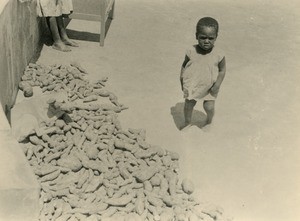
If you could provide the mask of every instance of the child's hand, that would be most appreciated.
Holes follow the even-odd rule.
[[[215,84],[214,83],[210,90],[210,94],[215,97],[217,97],[220,87],[221,86],[219,86]]]
[[[184,78],[180,77],[180,83],[182,92],[183,90],[183,79]]]
[[[184,98],[188,98],[189,95],[188,90],[183,88],[183,90]]]

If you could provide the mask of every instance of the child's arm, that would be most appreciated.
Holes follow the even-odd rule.
[[[186,65],[189,61],[190,60],[188,56],[186,55],[183,63],[181,69],[180,76],[180,80],[182,91],[183,89],[183,73]]]
[[[225,56],[220,62],[218,65],[219,71],[218,76],[216,82],[215,82],[210,90],[212,95],[215,96],[218,94],[219,90],[220,87],[224,79],[226,72],[226,65]]]

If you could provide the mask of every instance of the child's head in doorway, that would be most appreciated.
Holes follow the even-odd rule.
[[[208,51],[212,49],[217,38],[219,29],[219,25],[217,21],[213,18],[209,17],[202,17],[198,22],[196,26],[196,39],[198,40],[198,44],[200,48],[206,51]]]

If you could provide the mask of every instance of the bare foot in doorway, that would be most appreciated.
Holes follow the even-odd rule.
[[[52,48],[63,52],[70,52],[71,50],[69,47],[62,42],[55,42],[54,44],[53,42]]]
[[[76,42],[69,39],[64,39],[63,41],[65,45],[67,45],[73,47],[79,47],[78,43],[76,43]]]

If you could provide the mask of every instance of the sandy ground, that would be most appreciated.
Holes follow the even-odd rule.
[[[181,156],[181,177],[190,177],[196,185],[198,198],[222,206],[228,215],[238,221],[300,221],[300,141],[299,134],[300,124],[299,109],[300,89],[299,85],[300,33],[300,3],[288,1],[265,1],[257,0],[240,3],[234,0],[223,1],[219,0],[202,1],[158,0],[117,0],[114,19],[108,31],[104,47],[100,47],[98,42],[100,26],[98,22],[72,20],[68,26],[71,36],[81,44],[70,53],[57,52],[45,44],[38,62],[46,64],[60,63],[77,60],[89,71],[91,79],[96,79],[100,76],[109,76],[108,88],[117,94],[120,101],[131,108],[119,115],[124,128],[146,128],[148,142],[179,152]],[[204,16],[213,16],[220,22],[220,31],[217,44],[225,50],[227,62],[227,74],[222,86],[216,105],[216,115],[212,126],[209,131],[204,131],[196,126],[184,134],[176,127],[182,123],[183,101],[179,83],[179,72],[186,48],[195,43],[195,25],[198,19]],[[194,115],[194,123],[200,127],[205,117],[201,103],[198,103]]]

